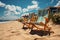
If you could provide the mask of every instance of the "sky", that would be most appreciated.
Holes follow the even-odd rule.
[[[39,9],[44,9],[50,6],[54,6],[55,7],[60,6],[60,1],[58,0],[0,0],[0,20],[13,20],[19,18],[24,15],[28,15],[28,14],[33,12],[36,13],[37,13]]]

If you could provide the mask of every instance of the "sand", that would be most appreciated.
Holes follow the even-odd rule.
[[[23,25],[21,22],[15,21],[9,21],[11,22],[4,23],[0,23],[0,40],[60,40],[60,25],[58,25],[50,24],[50,27],[52,25],[53,26],[52,29],[54,32],[54,34],[52,34],[49,36],[45,36],[41,37],[41,36],[34,34],[36,35],[33,35],[29,34],[29,31],[26,31],[22,29]]]

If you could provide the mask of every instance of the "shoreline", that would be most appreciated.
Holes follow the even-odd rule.
[[[14,22],[12,21],[0,21],[0,24],[7,23]]]

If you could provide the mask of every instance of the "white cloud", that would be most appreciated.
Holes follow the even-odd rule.
[[[58,2],[55,6],[55,7],[60,6],[60,1],[58,1]]]
[[[33,4],[38,4],[38,2],[36,1],[32,1]]]
[[[31,10],[39,8],[38,7],[38,5],[34,5],[26,7]]]
[[[20,12],[22,11],[22,8],[18,6],[16,6],[16,10]]]
[[[32,1],[32,5],[28,5],[27,8],[23,8],[23,10],[20,6],[10,5],[8,3],[8,5],[4,3],[0,2],[0,6],[5,8],[6,10],[4,12],[5,15],[1,18],[4,19],[15,19],[19,17],[17,16],[15,16],[20,14],[23,13],[22,15],[29,15],[29,13],[26,13],[31,10],[35,10],[39,8],[38,6],[38,2],[36,1]],[[15,15],[12,15],[13,14]]]
[[[27,8],[23,8],[22,11],[23,9],[23,13],[26,12],[33,10],[38,10],[39,6],[38,8],[38,2],[36,1],[32,1],[32,4],[34,5],[28,5]]]
[[[31,5],[27,6],[27,9],[31,10],[40,8],[38,6],[38,2],[36,1],[32,1],[33,5],[29,6]]]
[[[6,10],[4,12],[4,16],[0,17],[0,21],[1,19],[6,20],[13,20],[19,18],[19,17],[15,15],[19,15],[22,11],[22,8],[18,6],[12,5],[6,5],[4,2],[3,4],[0,0],[0,7],[4,7]]]
[[[23,12],[23,13],[27,12],[31,10],[34,10],[40,8],[38,6],[38,2],[36,1],[32,1],[33,5],[29,6],[31,5],[28,5],[27,8],[23,8],[23,10],[21,7],[13,5],[7,5],[5,6],[6,12],[5,11],[6,15],[9,15],[13,13],[14,14],[19,14]]]
[[[29,13],[25,13],[20,16],[29,15]]]
[[[5,9],[6,9],[5,13],[7,14],[5,15],[9,15],[13,13],[14,14],[20,14],[22,12],[22,8],[18,6],[12,5],[6,5]]]
[[[4,11],[4,15],[6,16],[11,15],[11,12],[9,11]]]
[[[6,5],[0,1],[0,7],[4,7]]]
[[[16,11],[16,7],[13,5],[6,5],[5,9],[9,10],[10,11]]]
[[[20,14],[20,12],[14,11],[13,12],[13,13],[18,14]]]
[[[4,12],[6,16],[8,16],[14,14],[20,14],[20,12],[12,11],[6,11]]]
[[[25,12],[30,11],[26,8],[23,8],[23,12]]]

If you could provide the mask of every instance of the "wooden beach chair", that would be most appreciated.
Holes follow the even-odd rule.
[[[34,18],[34,15],[30,20],[30,22],[25,24],[27,26],[26,29],[31,29],[31,31],[41,31],[42,30],[44,32],[48,32],[49,36],[51,32],[52,33],[53,33],[55,32],[51,31],[51,27],[48,27],[47,24],[49,22],[48,18],[45,17],[45,24],[42,22],[40,22],[40,26],[41,25],[45,26],[43,28],[39,28],[38,25],[37,27],[35,23],[34,23],[37,19]],[[35,30],[32,28],[37,28]]]

